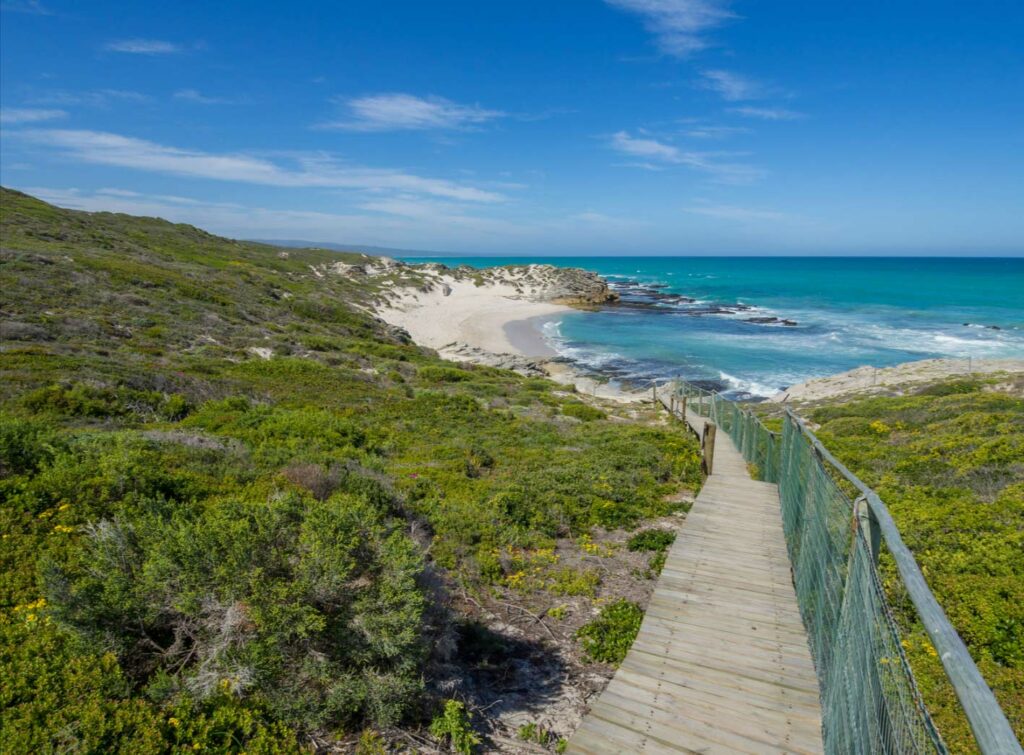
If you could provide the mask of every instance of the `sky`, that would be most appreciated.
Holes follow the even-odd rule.
[[[473,254],[715,254],[1020,255],[1024,253],[1024,7],[1020,0],[507,0],[347,0],[343,2],[73,2],[57,0],[0,0],[0,182],[62,206],[160,216],[237,238],[291,239]]]

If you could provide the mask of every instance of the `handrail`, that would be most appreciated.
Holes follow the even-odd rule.
[[[981,753],[1021,753],[1021,747],[1000,705],[975,664],[967,648],[932,593],[913,555],[904,542],[887,507],[874,490],[864,483],[829,451],[798,416],[787,407],[786,414],[802,432],[821,457],[830,464],[861,493],[902,578],[908,594],[919,615],[966,715]]]
[[[854,504],[854,512],[871,529],[864,541],[873,559],[878,560],[878,539],[883,539],[910,598],[935,649],[968,721],[977,744],[983,755],[1008,755],[1024,753],[1000,705],[980,673],[967,648],[932,593],[913,555],[904,542],[888,509],[877,493],[865,484],[829,451],[799,417],[787,407],[786,418],[811,446],[822,474],[828,474],[823,465],[827,462],[861,494]],[[780,481],[784,450],[777,434],[767,430],[759,418],[714,391],[708,391],[683,381],[676,381],[674,392],[678,395],[684,385],[685,394],[699,399],[697,413],[703,414],[706,400],[708,417],[731,435],[747,460],[758,452],[750,445],[756,442],[750,427],[768,436],[766,458],[776,466],[762,472],[769,481]],[[721,413],[719,403],[731,404],[729,413]],[[941,739],[936,746],[942,750]],[[742,423],[741,418],[753,421]]]

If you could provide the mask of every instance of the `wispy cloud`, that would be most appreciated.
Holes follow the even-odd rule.
[[[564,220],[582,229],[596,229],[600,231],[604,231],[636,228],[645,225],[644,221],[631,217],[619,217],[589,209],[584,211],[568,215]]]
[[[784,213],[769,210],[750,208],[731,205],[700,202],[700,203],[684,208],[684,212],[725,220],[744,223],[763,221],[779,221],[789,219]]]
[[[428,178],[396,170],[354,166],[322,154],[300,155],[294,159],[295,167],[289,167],[267,159],[238,153],[219,154],[180,148],[111,133],[82,130],[29,130],[9,133],[44,147],[59,150],[69,158],[86,162],[182,176],[281,187],[314,187],[348,189],[378,192],[401,191],[475,202],[497,202],[503,199],[501,194],[442,179]]]
[[[2,108],[0,111],[0,123],[9,124],[30,123],[63,118],[67,116],[67,111],[56,109],[18,108]]]
[[[161,40],[135,38],[131,39],[115,40],[107,43],[103,49],[110,52],[150,55],[163,55],[179,53],[183,50],[181,46],[171,42]]]
[[[237,104],[238,101],[233,99],[206,95],[195,89],[189,88],[176,91],[173,95],[174,99],[185,101],[197,104],[210,105],[222,105]]]
[[[630,136],[627,131],[621,131],[614,134],[611,139],[612,148],[624,154],[645,159],[678,164],[684,164],[688,162],[686,154],[677,147],[647,138]]]
[[[33,96],[31,100],[34,104],[62,106],[73,106],[82,105],[92,107],[106,107],[115,102],[145,103],[150,102],[152,98],[142,93],[126,90],[108,89],[100,89],[75,92],[61,90],[46,92]]]
[[[658,166],[675,165],[684,166],[710,174],[717,181],[722,183],[739,184],[751,183],[764,175],[763,170],[747,164],[723,161],[719,158],[728,157],[730,153],[686,151],[674,145],[643,137],[634,137],[625,131],[619,131],[611,137],[610,146],[620,153],[637,158],[640,162],[632,166],[658,170]]]
[[[4,2],[0,3],[0,10],[7,12],[11,12],[35,15],[53,15],[53,12],[45,7],[37,0],[7,0]]]
[[[738,101],[761,98],[764,94],[764,88],[760,83],[748,77],[725,70],[718,69],[701,71],[702,79],[701,85],[705,88],[716,92],[724,99],[728,101]]]
[[[505,115],[502,111],[486,109],[476,105],[464,105],[439,97],[424,98],[402,93],[385,93],[355,98],[334,100],[346,107],[349,112],[348,118],[320,124],[321,128],[334,128],[358,131],[433,130],[462,129],[475,126]]]
[[[697,125],[691,127],[683,133],[687,136],[693,138],[708,140],[714,140],[723,139],[740,134],[749,133],[750,129],[743,127],[728,126],[706,125]]]
[[[658,47],[664,53],[678,57],[686,57],[709,46],[704,34],[736,16],[729,9],[729,0],[605,0],[610,5],[643,16],[645,28],[655,36]]]
[[[745,117],[773,121],[782,121],[795,120],[805,117],[802,113],[782,108],[772,107],[745,107],[730,108],[731,112]]]

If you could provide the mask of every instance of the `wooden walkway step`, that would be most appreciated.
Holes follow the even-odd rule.
[[[713,474],[708,478],[669,553],[637,637],[627,657],[570,740],[567,752],[586,754],[623,753],[822,753],[819,686],[795,595],[783,531],[777,486],[750,479],[744,460],[725,432],[717,434]],[[706,420],[688,412],[686,420],[700,434]]]

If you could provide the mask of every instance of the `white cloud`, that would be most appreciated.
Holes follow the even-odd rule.
[[[14,108],[2,108],[0,111],[0,123],[8,124],[27,123],[63,118],[67,116],[67,111],[56,109]]]
[[[141,93],[127,90],[106,89],[75,92],[60,90],[47,92],[37,95],[32,98],[33,103],[45,105],[72,106],[81,105],[93,107],[106,107],[115,102],[147,103],[151,101],[150,97]]]
[[[747,77],[725,70],[718,69],[702,71],[702,86],[716,92],[724,99],[728,101],[734,101],[756,99],[764,95],[764,91],[761,84]]]
[[[217,154],[162,145],[148,141],[111,133],[82,130],[27,130],[9,134],[61,152],[68,157],[90,163],[116,166],[175,175],[280,187],[312,187],[378,191],[402,191],[473,202],[496,202],[504,199],[500,194],[442,179],[428,178],[390,169],[378,169],[354,166],[321,154],[297,156],[295,167],[287,167],[267,159],[236,153]]]
[[[175,92],[173,96],[176,99],[194,103],[207,105],[234,104],[237,102],[231,99],[205,95],[195,89],[187,88]]]
[[[690,127],[685,133],[687,137],[710,140],[722,139],[739,134],[749,133],[750,129],[743,127],[717,126],[712,125],[698,126]]]
[[[626,131],[619,131],[612,136],[611,146],[618,151],[635,157],[651,159],[672,163],[687,163],[686,155],[677,147],[659,142],[653,139],[631,137]]]
[[[334,128],[361,131],[427,130],[460,129],[474,126],[507,115],[501,111],[485,109],[477,105],[464,105],[439,97],[424,98],[402,93],[385,93],[338,101],[350,110],[350,118],[321,124],[321,128]]]
[[[764,172],[754,166],[731,162],[722,162],[719,158],[728,156],[728,153],[698,152],[683,150],[673,145],[648,138],[634,138],[623,130],[613,135],[610,142],[611,147],[621,153],[640,159],[640,163],[632,166],[656,170],[662,165],[683,165],[710,174],[715,180],[723,183],[738,184],[750,183],[762,177]]]
[[[762,221],[779,221],[789,218],[783,213],[768,210],[747,208],[732,205],[705,203],[701,203],[684,208],[684,212],[720,219],[744,223]]]
[[[728,8],[729,0],[606,0],[607,4],[642,15],[646,29],[655,35],[659,49],[667,54],[679,57],[685,57],[706,48],[708,44],[704,37],[705,33],[736,16]]]
[[[156,55],[174,54],[183,51],[179,45],[167,41],[135,38],[111,41],[104,46],[107,51],[133,54]]]
[[[782,108],[768,107],[738,107],[730,109],[730,112],[746,117],[772,121],[795,120],[804,117],[802,113]]]
[[[32,15],[53,15],[53,12],[46,8],[37,0],[10,0],[0,4],[0,10],[8,12],[22,13]]]

